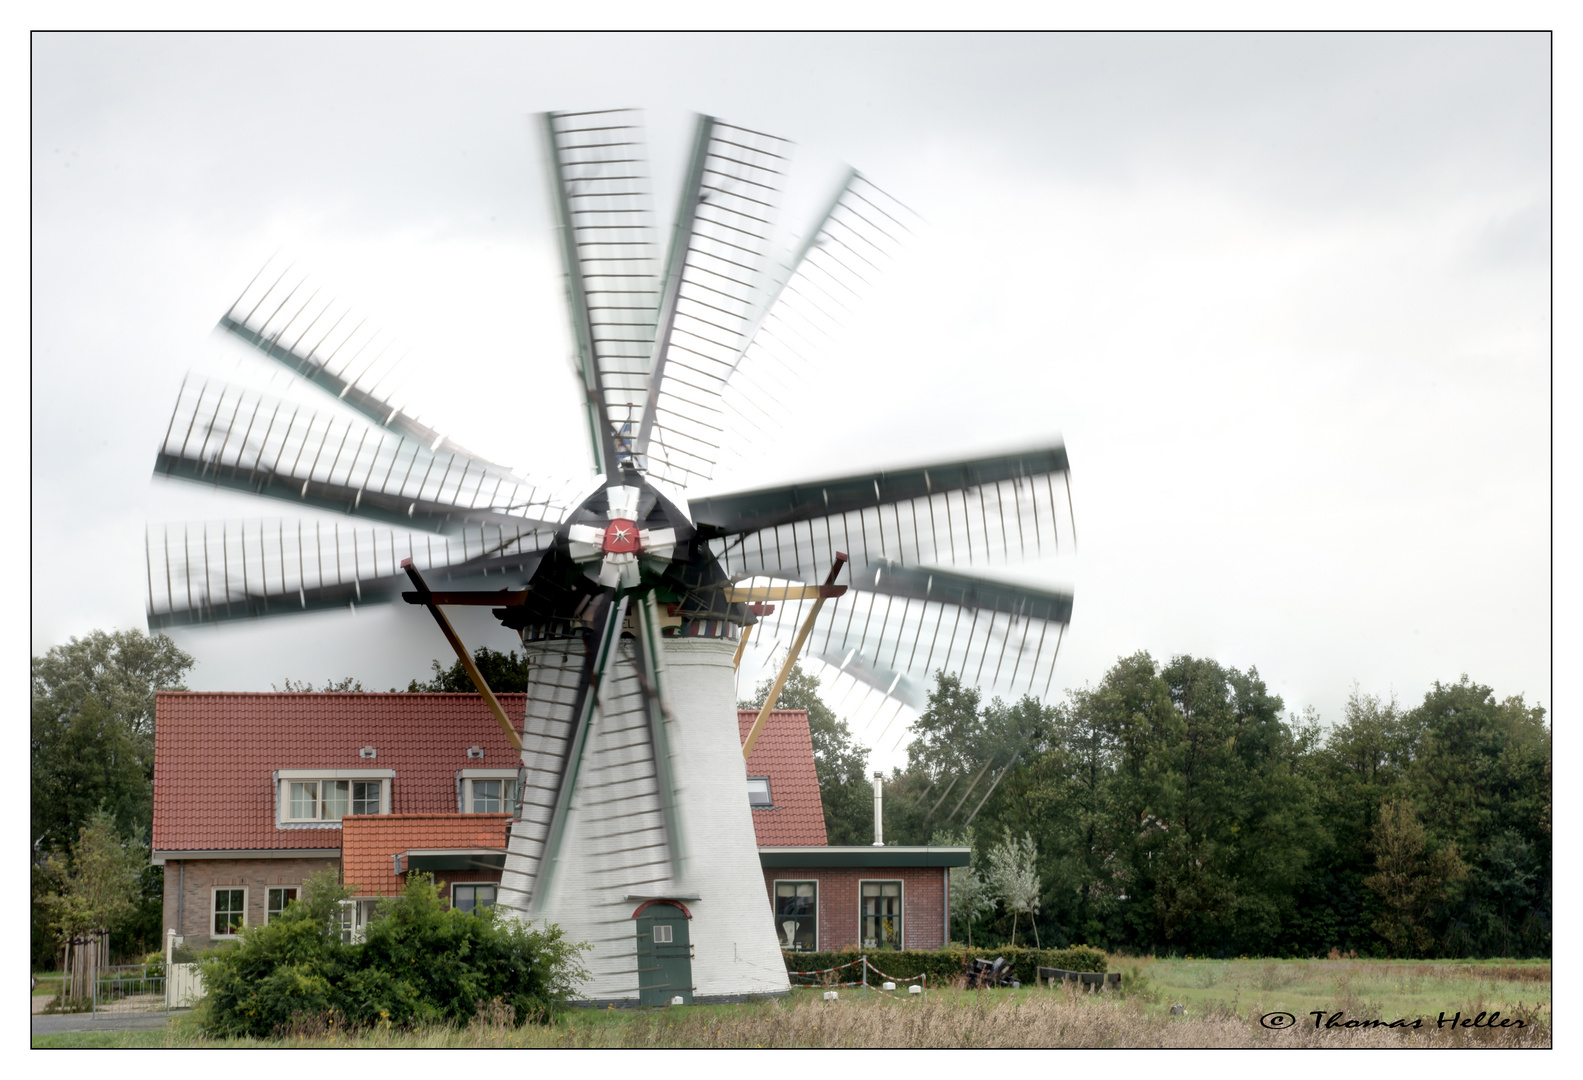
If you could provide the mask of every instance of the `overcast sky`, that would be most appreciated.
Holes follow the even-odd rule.
[[[315,400],[211,331],[217,317],[277,250],[412,349],[399,389],[425,419],[474,449],[524,470],[587,475],[550,209],[532,114],[548,109],[645,108],[657,207],[668,224],[695,110],[796,142],[783,225],[795,233],[849,163],[915,210],[925,222],[818,364],[828,380],[788,410],[786,429],[745,453],[735,478],[752,485],[1064,438],[1071,459],[1078,556],[1019,571],[1033,584],[1069,583],[1076,595],[1055,689],[1096,682],[1119,655],[1191,653],[1259,672],[1290,709],[1337,721],[1352,685],[1414,705],[1433,681],[1471,678],[1549,706],[1550,43],[1545,35],[773,36],[34,37],[32,94],[32,649],[95,629],[144,626],[146,523],[300,515],[293,509],[150,479],[154,453],[186,372]],[[256,622],[174,635],[197,659],[192,688],[241,690],[352,674],[374,689],[403,684],[449,654],[428,618],[406,607]],[[480,611],[459,621],[468,642],[509,648],[513,637]]]

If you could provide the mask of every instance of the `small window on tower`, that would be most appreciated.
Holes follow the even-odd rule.
[[[773,805],[769,780],[767,777],[748,777],[749,802],[751,807],[769,807]]]

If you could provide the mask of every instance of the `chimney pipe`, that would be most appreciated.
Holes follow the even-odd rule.
[[[872,846],[884,846],[882,826],[882,806],[883,796],[882,791],[883,773],[876,771],[873,776],[874,810],[874,834],[875,838]]]

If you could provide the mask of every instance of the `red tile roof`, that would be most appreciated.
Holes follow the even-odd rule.
[[[754,808],[752,813],[758,846],[825,846],[827,837],[806,710],[773,710],[770,715],[747,763],[748,776],[769,776],[773,808]],[[758,714],[758,710],[739,710],[739,730],[744,741]]]
[[[361,896],[398,895],[404,887],[404,880],[395,875],[392,855],[414,849],[474,849],[503,850],[507,843],[511,814],[453,814],[400,814],[345,817],[341,829],[343,881]]]
[[[278,827],[275,823],[274,769],[394,769],[391,810],[396,814],[457,814],[456,771],[467,768],[515,768],[520,761],[477,694],[340,693],[163,693],[157,696],[153,847],[158,851],[340,848],[339,827]],[[526,696],[506,693],[499,700],[520,731]],[[376,747],[376,759],[359,758],[362,746]],[[466,758],[470,746],[482,747],[483,759]]]

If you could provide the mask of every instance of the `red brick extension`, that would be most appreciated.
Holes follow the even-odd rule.
[[[859,881],[887,880],[903,882],[903,945],[910,950],[930,950],[943,948],[944,907],[948,888],[947,867],[921,867],[879,870],[856,868],[766,868],[763,872],[772,907],[774,881],[815,880],[819,881],[818,910],[818,949],[825,951],[859,947],[860,908]]]

